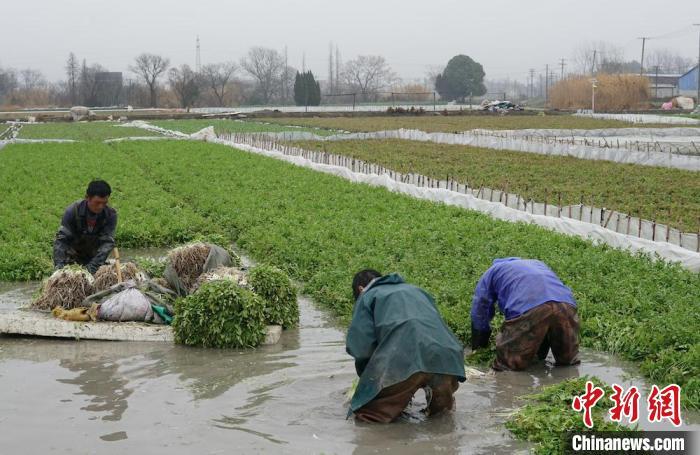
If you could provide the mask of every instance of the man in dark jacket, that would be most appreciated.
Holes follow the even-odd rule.
[[[61,226],[55,237],[54,246],[54,265],[56,269],[75,263],[86,267],[90,273],[94,274],[99,267],[104,264],[115,245],[114,239],[117,222],[117,212],[107,205],[111,194],[111,187],[104,180],[96,180],[89,183],[86,193],[85,199],[76,202],[67,207],[61,221]]]
[[[537,357],[543,361],[551,348],[557,365],[571,365],[579,363],[578,355],[579,341],[579,322],[575,300],[571,291],[546,264],[537,260],[529,260],[512,257],[493,260],[493,264],[484,274],[478,283],[474,294],[471,311],[472,327],[472,349],[487,347],[491,331],[490,323],[495,314],[495,302],[506,319],[496,340],[496,359],[493,364],[494,370],[523,370]]]
[[[388,423],[399,417],[418,389],[425,388],[428,399],[427,415],[434,415],[454,408],[454,393],[465,378],[463,347],[441,318],[432,297],[422,289],[408,284],[396,273],[384,276],[373,270],[363,270],[355,276],[352,286],[356,301],[351,324],[347,335],[346,350],[355,360],[356,371],[360,378],[351,402],[350,412],[354,412],[357,419],[362,421]]]

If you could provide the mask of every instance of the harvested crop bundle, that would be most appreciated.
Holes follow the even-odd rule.
[[[265,304],[261,297],[229,280],[219,280],[205,283],[194,293],[176,302],[175,317],[172,324],[176,342],[187,345],[207,347],[226,348],[255,347],[264,340],[266,331]]]
[[[175,272],[187,289],[191,289],[197,279],[203,272],[204,265],[210,252],[210,246],[203,243],[195,243],[173,249],[168,256],[169,263],[173,268]]]
[[[56,307],[60,307],[66,309],[71,309],[80,306],[83,300],[94,292],[94,278],[85,268],[74,265],[69,265],[54,272],[46,281],[43,286],[42,291],[39,297],[32,305],[33,308],[45,310],[50,310]]]
[[[297,301],[296,291],[289,277],[281,270],[275,267],[266,265],[262,265],[253,268],[249,274],[249,279],[250,287],[253,291],[264,299],[266,306],[266,315],[268,323],[281,325],[285,328],[294,327],[299,323],[299,309]]]
[[[145,257],[137,257],[133,259],[133,262],[151,278],[155,278],[162,277],[164,273],[166,267],[166,263],[165,259],[161,258],[160,259]]]
[[[168,282],[171,289],[175,290],[178,295],[185,296],[192,292],[194,284],[201,274],[215,269],[222,266],[228,267],[232,266],[232,260],[230,254],[222,247],[212,244],[197,242],[173,249],[169,254],[167,260],[167,265],[163,275]]]
[[[235,267],[224,267],[222,266],[208,272],[206,272],[199,276],[193,286],[192,292],[194,292],[204,283],[219,280],[228,280],[233,282],[242,287],[246,287],[248,283],[248,280],[244,271]]]
[[[110,288],[118,282],[116,270],[116,263],[102,265],[96,272],[94,276],[94,288],[96,292],[102,291]],[[127,262],[120,264],[120,267],[123,281],[132,280],[142,281],[148,278],[134,263]]]

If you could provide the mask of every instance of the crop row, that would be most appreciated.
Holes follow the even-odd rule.
[[[325,142],[311,141],[295,141],[290,144],[309,150],[321,150],[374,163],[402,173],[417,173],[440,179],[451,178],[476,188],[482,187],[505,189],[536,201],[558,204],[559,194],[563,205],[580,204],[582,196],[585,204],[614,210],[677,227],[686,232],[697,232],[700,215],[700,177],[698,172],[637,165],[517,152],[501,151],[465,146],[389,139],[385,140],[356,140]]]
[[[292,125],[350,131],[354,132],[392,130],[401,128],[422,130],[428,132],[459,132],[474,129],[492,129],[499,130],[522,129],[584,129],[642,127],[666,127],[670,125],[633,125],[629,123],[616,120],[608,120],[580,117],[569,115],[551,115],[547,116],[529,115],[461,115],[439,116],[426,115],[422,116],[376,116],[303,118],[289,117],[262,118],[258,120],[285,125]]]
[[[327,131],[310,128],[303,128],[291,126],[286,126],[273,123],[266,124],[261,122],[219,119],[189,119],[185,120],[153,120],[148,122],[159,127],[191,134],[209,126],[213,126],[217,134],[234,133],[284,132],[289,131],[298,132],[302,131],[313,132],[317,134],[330,134]]]
[[[55,122],[53,123],[32,124],[24,125],[21,130],[18,137],[24,139],[67,139],[81,141],[101,141],[115,138],[130,137],[156,136],[159,134],[138,128],[128,127],[122,127],[116,122]]]

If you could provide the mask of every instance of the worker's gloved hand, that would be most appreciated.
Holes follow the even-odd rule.
[[[489,343],[491,332],[491,330],[485,331],[480,331],[472,327],[471,334],[471,344],[472,350],[475,350],[481,348],[487,347]]]
[[[98,266],[94,264],[90,263],[86,266],[86,268],[90,274],[94,275],[96,272],[98,268]]]

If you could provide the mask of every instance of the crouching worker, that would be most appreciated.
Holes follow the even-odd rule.
[[[61,226],[55,237],[53,253],[54,267],[58,269],[70,264],[78,264],[86,267],[89,272],[94,274],[100,266],[105,263],[115,244],[114,238],[117,222],[117,212],[107,205],[111,194],[111,189],[107,182],[100,180],[96,180],[89,183],[84,199],[76,202],[67,207],[61,221]]]
[[[430,416],[454,409],[454,393],[465,378],[463,347],[440,317],[433,298],[424,290],[406,283],[397,273],[384,276],[373,270],[364,270],[355,275],[352,285],[353,293],[356,300],[353,312],[353,318],[347,334],[346,350],[354,359],[359,381],[351,402],[349,415],[353,412],[359,421],[388,423],[398,418],[419,388],[425,389],[428,402],[425,412]]]
[[[579,363],[579,323],[575,300],[571,291],[546,264],[540,261],[515,258],[494,259],[493,265],[484,273],[476,287],[471,310],[472,328],[472,349],[487,347],[491,331],[491,321],[495,313],[495,301],[505,317],[505,321],[496,339],[496,359],[493,364],[494,370],[523,370],[536,358],[544,360],[551,348],[557,365],[571,365]]]

